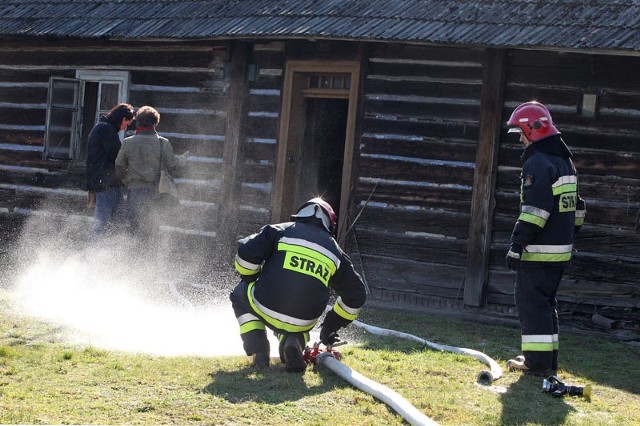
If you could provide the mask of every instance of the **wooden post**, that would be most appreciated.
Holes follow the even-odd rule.
[[[226,128],[223,155],[223,170],[222,192],[219,201],[220,225],[218,229],[219,243],[232,246],[231,250],[235,249],[234,243],[237,236],[237,219],[239,192],[241,188],[243,153],[245,141],[245,122],[248,98],[248,84],[246,80],[246,70],[250,55],[251,45],[241,42],[232,42],[230,46],[230,64],[228,69],[229,77],[228,102]]]
[[[486,53],[481,98],[481,108],[479,132],[479,141],[476,158],[476,167],[473,190],[469,234],[464,296],[464,305],[484,306],[486,297],[486,285],[488,277],[490,252],[492,239],[492,224],[495,205],[495,187],[497,172],[498,154],[502,112],[505,66],[505,51],[500,49],[488,49]]]

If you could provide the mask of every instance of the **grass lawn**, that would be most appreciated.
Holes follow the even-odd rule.
[[[20,315],[12,310],[10,292],[0,287],[0,424],[196,424],[219,425],[280,425],[290,423],[301,425],[383,425],[406,424],[402,418],[388,406],[349,384],[321,365],[315,371],[310,366],[303,375],[286,373],[276,360],[267,371],[253,371],[246,356],[158,356],[73,345],[65,340],[63,327]],[[407,340],[371,335],[352,325],[343,333],[351,343],[341,348],[344,364],[363,375],[397,392],[424,414],[443,425],[640,425],[640,374],[638,350],[622,343],[566,333],[561,335],[560,377],[568,384],[593,386],[591,400],[579,397],[554,398],[541,390],[542,379],[507,371],[489,387],[475,383],[476,374],[488,367],[473,358],[446,352],[438,352]],[[484,352],[503,366],[505,360],[518,354],[519,329],[377,308],[366,308],[359,319],[365,323],[408,333],[436,343],[469,348]]]

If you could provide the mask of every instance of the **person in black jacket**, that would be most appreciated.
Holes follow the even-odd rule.
[[[267,337],[266,328],[272,329],[279,340],[279,353],[286,370],[292,372],[304,372],[306,365],[302,353],[309,339],[309,331],[315,326],[327,307],[331,288],[339,295],[332,309],[328,311],[321,326],[320,339],[323,344],[332,345],[338,341],[337,331],[355,319],[366,301],[366,288],[359,274],[355,271],[351,260],[342,250],[332,235],[336,225],[336,216],[330,205],[320,198],[314,198],[303,204],[289,222],[264,226],[259,232],[239,240],[235,264],[235,269],[243,278],[230,295],[232,306],[240,327],[240,332],[246,354],[254,356],[253,365],[259,369],[269,366],[270,345]]]
[[[123,187],[115,172],[115,161],[121,146],[120,132],[124,131],[134,118],[134,109],[132,105],[124,103],[116,104],[106,115],[101,116],[98,122],[93,128],[88,136],[86,170],[86,187],[90,195],[95,193],[95,201],[94,222],[91,232],[91,241],[102,235],[106,232],[124,226],[125,218]]]
[[[559,328],[556,295],[564,270],[572,256],[574,238],[583,223],[586,211],[584,201],[579,197],[577,172],[571,159],[572,154],[554,125],[548,109],[538,102],[526,102],[515,109],[507,124],[509,131],[519,133],[521,143],[526,147],[522,156],[524,163],[521,175],[521,195],[520,212],[512,233],[510,247],[506,257],[507,267],[517,272],[515,291],[515,302],[521,326],[521,348],[523,354],[506,362],[509,370],[521,370],[533,375],[548,376],[556,373],[558,366]]]

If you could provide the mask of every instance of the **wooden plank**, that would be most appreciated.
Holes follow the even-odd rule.
[[[269,138],[276,139],[278,128],[278,116],[249,116],[245,118],[246,135],[250,137]]]
[[[418,235],[398,233],[374,231],[366,229],[357,228],[356,233],[362,255],[374,255],[398,259],[413,260],[463,267],[466,263],[465,249],[468,241],[433,235]]]
[[[211,92],[198,92],[178,93],[177,91],[169,90],[164,91],[160,90],[139,90],[131,89],[129,102],[136,106],[151,105],[160,111],[164,108],[192,110],[197,109],[215,111],[225,111],[228,100],[227,96],[219,93]]]
[[[460,299],[462,295],[462,290],[464,274],[464,268],[455,266],[426,262],[420,262],[403,259],[391,259],[378,256],[364,255],[360,256],[352,252],[352,257],[361,259],[365,277],[370,288],[407,294],[411,294],[452,299]]]
[[[374,78],[368,77],[365,81],[365,87],[366,93],[375,94],[386,94],[400,96],[406,96],[417,95],[455,99],[479,99],[481,91],[481,83],[469,83],[461,84],[457,82],[423,81],[392,80],[387,78]]]
[[[467,262],[465,279],[464,304],[474,306],[481,306],[485,304],[486,285],[489,268],[489,254],[491,246],[491,237],[493,213],[495,203],[494,196],[497,169],[501,111],[503,100],[503,90],[506,66],[504,50],[488,49],[486,55],[485,70],[481,103],[480,135],[476,161],[476,172],[474,177],[472,203],[468,241]]]
[[[14,86],[0,87],[0,99],[3,99],[3,103],[9,101],[18,102],[28,104],[43,103],[47,102],[48,87],[44,85],[44,81],[42,86],[32,86],[28,85],[20,86]]]
[[[444,62],[462,62],[474,64],[474,63],[481,64],[483,60],[483,53],[482,49],[464,48],[433,46],[423,46],[393,43],[377,43],[371,45],[371,50],[370,57],[375,58],[399,58],[413,60],[432,60]]]
[[[197,135],[224,135],[227,122],[226,118],[224,114],[219,114],[214,111],[202,111],[197,114],[191,111],[179,112],[174,111],[164,112],[160,109],[161,119],[157,129],[161,136],[163,132],[178,132]]]
[[[265,162],[272,164],[275,164],[276,152],[276,143],[267,143],[253,142],[249,141],[245,146],[245,152],[244,152],[246,161],[251,161],[255,164],[261,164]]]
[[[418,138],[406,140],[397,135],[392,134],[376,135],[368,133],[361,137],[360,150],[360,154],[389,154],[398,156],[428,158],[440,160],[471,163],[475,162],[477,146],[477,142]]]
[[[566,303],[581,305],[585,311],[593,313],[597,308],[602,306],[628,308],[640,308],[640,285],[628,283],[603,283],[597,280],[576,279],[566,272],[558,289],[558,300],[562,306]],[[499,271],[491,271],[488,290],[493,304],[504,304],[508,306],[514,306],[515,272],[505,270]]]
[[[470,84],[475,84],[479,85],[482,78],[482,69],[480,61],[476,66],[459,66],[456,61],[447,62],[441,61],[434,61],[421,63],[417,61],[405,62],[400,60],[394,61],[393,59],[383,62],[376,62],[375,59],[367,64],[367,75],[371,75],[380,76],[380,78],[391,76],[398,78],[406,78],[406,80],[418,80],[427,78],[430,80],[439,80],[443,82],[451,81],[454,77],[457,85],[462,81],[468,80]]]
[[[469,122],[448,120],[448,121],[424,119],[416,120],[415,117],[393,117],[385,118],[365,113],[364,120],[364,125],[368,132],[373,133],[383,133],[392,131],[395,134],[424,137],[449,139],[472,140],[478,140],[478,121]]]
[[[189,150],[190,156],[222,158],[223,156],[224,140],[216,140],[220,135],[202,135],[206,137],[208,136],[212,139],[203,139],[188,137],[180,137],[172,134],[169,138],[174,151],[177,155]]]
[[[8,208],[9,212],[13,212],[17,204],[17,191],[14,189],[4,189],[0,188],[0,207]]]
[[[404,209],[397,207],[386,207],[382,208],[369,206],[364,208],[355,226],[362,229],[377,230],[381,232],[389,232],[409,234],[423,234],[440,235],[460,239],[468,238],[469,228],[469,215],[455,211],[447,211],[428,209]]]
[[[430,186],[412,186],[410,181],[403,184],[387,184],[383,182],[376,187],[374,196],[371,201],[385,207],[402,206],[421,207],[433,209],[436,211],[443,210],[458,212],[468,212],[470,209],[472,192],[470,187],[463,186],[453,187],[446,185],[440,186],[436,185]],[[359,185],[356,191],[356,198],[361,201],[367,200],[375,184],[374,182]],[[383,226],[387,224],[387,220],[382,220]]]
[[[361,168],[367,172],[362,174],[368,178],[378,178],[412,182],[419,182],[423,181],[445,185],[450,184],[470,186],[473,182],[474,170],[465,163],[459,164],[440,164],[437,160],[423,159],[426,161],[418,161],[421,159],[409,158],[390,158],[362,157],[360,161]]]
[[[101,66],[112,69],[129,69],[142,66],[156,69],[161,67],[172,68],[186,68],[205,69],[209,68],[214,55],[205,55],[201,50],[194,50],[188,49],[184,46],[176,46],[163,52],[159,52],[147,45],[136,47],[136,50],[128,49],[122,49],[115,51],[106,51],[102,49],[94,49],[89,48],[70,51],[54,49],[15,50],[11,51],[0,50],[0,63],[7,65],[21,65],[28,64],[32,66],[38,65],[54,67],[70,67],[81,68],[85,66]],[[154,53],[152,64],[148,61],[148,53]]]
[[[232,42],[230,47],[231,53],[229,92],[229,102],[227,115],[224,154],[222,197],[223,202],[221,216],[220,237],[230,243],[235,239],[237,222],[236,217],[238,206],[238,199],[241,188],[241,170],[243,154],[243,148],[245,144],[245,123],[248,98],[248,90],[245,77],[247,65],[249,61],[251,45],[243,42]]]
[[[451,120],[458,121],[466,121],[471,122],[477,120],[479,115],[479,106],[473,102],[466,102],[462,100],[457,104],[455,100],[446,98],[438,99],[431,98],[427,99],[413,98],[397,99],[377,99],[374,97],[366,100],[366,111],[371,114],[390,115],[394,115],[402,117],[424,117],[430,120],[445,121]]]
[[[213,82],[223,88],[222,73],[223,59],[221,56],[211,63],[208,71],[197,71],[183,72],[167,70],[159,70],[151,69],[139,70],[135,69],[131,71],[131,83],[142,88],[149,86],[153,87],[153,90],[146,90],[151,94],[156,91],[171,90],[176,90],[176,88],[189,89],[200,89],[202,94],[211,96],[212,93],[218,96],[219,92],[210,90]]]
[[[16,144],[20,144],[38,146],[43,146],[44,142],[44,129],[42,131],[34,130],[15,130],[0,130],[0,143]]]

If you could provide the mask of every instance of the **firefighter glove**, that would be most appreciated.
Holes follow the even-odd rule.
[[[520,262],[523,249],[520,244],[512,243],[508,252],[506,256],[506,262],[507,268],[514,271],[518,269]]]
[[[337,332],[341,327],[341,323],[343,322],[337,314],[333,310],[328,312],[321,326],[320,337],[321,342],[325,345],[328,346],[332,345],[339,341],[339,337]]]

